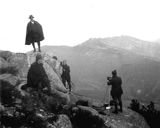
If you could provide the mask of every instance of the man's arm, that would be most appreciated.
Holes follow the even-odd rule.
[[[111,78],[107,83],[107,85],[112,85],[113,81]]]
[[[122,85],[122,79],[120,77],[120,85]]]

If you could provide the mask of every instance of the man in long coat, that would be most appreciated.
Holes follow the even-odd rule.
[[[65,61],[64,59],[63,64],[61,64],[62,68],[62,72],[61,79],[62,77],[62,82],[66,88],[66,81],[68,83],[69,87],[69,94],[71,91],[71,81],[70,72],[70,68],[67,64],[66,59]]]
[[[27,25],[26,38],[25,45],[30,45],[31,43],[34,49],[34,52],[36,52],[35,46],[35,42],[37,42],[39,50],[39,52],[41,52],[40,45],[40,41],[44,40],[44,36],[42,27],[37,21],[33,20],[34,18],[31,14],[29,17],[30,21]]]
[[[115,111],[112,112],[118,114],[118,110],[117,105],[118,107],[118,102],[120,107],[119,111],[123,112],[121,111],[123,111],[122,107],[122,103],[121,96],[123,93],[122,86],[121,88],[122,83],[122,79],[121,78],[117,76],[117,73],[116,70],[112,71],[112,78],[108,80],[110,81],[106,84],[111,85],[112,85],[111,91],[111,95],[115,106]]]
[[[43,67],[43,65],[42,60],[43,60],[41,55],[39,54],[37,54],[36,59],[36,60],[31,66],[28,72],[27,79],[27,84],[23,86],[22,87],[23,91],[24,90],[29,87],[31,87],[35,90],[39,91],[40,93],[44,88],[48,88],[48,92],[50,93],[51,91],[50,82],[46,73]]]

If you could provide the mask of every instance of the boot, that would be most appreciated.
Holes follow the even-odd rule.
[[[41,49],[39,47],[39,52],[41,52]]]
[[[117,111],[123,112],[122,105],[122,101],[119,102],[120,109]]]
[[[36,52],[36,50],[35,48],[33,52]]]
[[[112,112],[112,113],[117,114],[119,113],[117,112],[119,111],[115,110],[113,111]]]
[[[116,114],[118,114],[118,110],[116,102],[115,105],[115,110],[111,112],[113,113]]]

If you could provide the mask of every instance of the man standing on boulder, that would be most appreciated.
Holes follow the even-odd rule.
[[[35,51],[36,53],[35,42],[37,42],[39,50],[39,52],[41,52],[40,45],[40,41],[44,40],[43,30],[42,27],[37,21],[33,20],[34,19],[33,15],[30,15],[29,17],[30,21],[27,25],[26,38],[25,45],[30,45],[31,43],[34,49],[34,53]]]
[[[65,87],[66,87],[66,81],[68,83],[69,87],[69,94],[71,91],[71,83],[70,72],[70,68],[67,64],[66,60],[65,60],[61,63],[62,69],[62,76],[61,74],[62,81]]]
[[[28,72],[27,79],[27,84],[23,86],[22,85],[22,90],[24,90],[28,87],[32,87],[33,89],[39,91],[37,92],[41,92],[46,86],[48,89],[49,94],[51,91],[50,82],[46,73],[43,67],[43,59],[41,55],[42,54],[37,54],[36,59],[36,60],[31,66]]]
[[[112,72],[112,78],[108,79],[110,81],[106,84],[111,85],[112,85],[111,91],[111,95],[115,106],[115,111],[114,109],[113,113],[118,114],[118,110],[117,105],[118,107],[118,102],[120,107],[119,111],[123,112],[121,111],[123,111],[122,107],[122,103],[121,96],[123,93],[122,86],[121,88],[122,83],[122,79],[121,78],[117,76],[117,71],[115,70],[113,71]]]

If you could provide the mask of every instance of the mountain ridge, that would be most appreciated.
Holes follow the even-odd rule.
[[[123,79],[123,86],[125,94],[125,98],[129,97],[130,99],[134,98],[152,100],[156,102],[160,102],[160,97],[157,95],[160,91],[160,85],[158,81],[160,80],[159,75],[160,77],[160,66],[159,56],[156,56],[159,52],[155,46],[155,44],[147,41],[147,45],[144,45],[145,41],[142,41],[143,46],[139,39],[134,38],[126,36],[122,36],[120,37],[116,37],[108,40],[107,42],[105,38],[92,38],[86,41],[79,45],[72,47],[63,47],[61,50],[61,47],[53,46],[49,49],[42,45],[42,51],[43,51],[52,55],[56,55],[60,61],[66,59],[71,68],[71,73],[72,81],[77,85],[76,91],[84,92],[84,89],[90,91],[90,94],[97,92],[97,97],[99,94],[99,98],[102,98],[102,91],[104,95],[104,88],[106,88],[106,77],[111,75],[111,70],[117,69],[118,73]],[[147,52],[148,48],[154,55]],[[131,49],[127,47],[131,45]],[[138,44],[135,43],[139,40]],[[154,52],[154,47],[156,49]],[[152,47],[149,45],[153,45]]]

